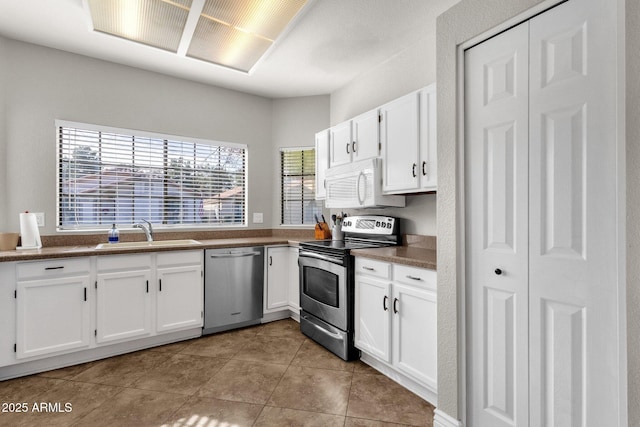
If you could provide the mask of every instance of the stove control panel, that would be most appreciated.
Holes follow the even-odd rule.
[[[375,215],[368,215],[364,216],[349,216],[344,218],[342,225],[342,231],[346,233],[370,234],[383,235],[389,235],[396,234],[398,230],[398,219],[391,217]]]

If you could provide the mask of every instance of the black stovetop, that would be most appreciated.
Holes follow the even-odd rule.
[[[314,241],[302,242],[299,244],[303,247],[330,249],[337,251],[342,251],[346,252],[355,249],[372,248],[389,246],[395,244],[392,242],[381,242],[369,240],[316,240]]]

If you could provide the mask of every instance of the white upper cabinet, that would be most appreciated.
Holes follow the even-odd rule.
[[[330,156],[329,167],[332,167],[349,163],[351,162],[352,152],[352,121],[347,121],[329,129],[330,141]]]
[[[420,98],[420,120],[419,124],[420,128],[420,141],[419,158],[420,160],[418,173],[420,182],[419,191],[437,191],[437,148],[436,85],[433,84],[421,90],[419,94]]]
[[[381,135],[382,153],[384,161],[383,168],[383,191],[387,193],[412,191],[418,188],[419,182],[417,171],[417,164],[419,157],[419,94],[414,92],[393,101],[381,107]]]
[[[316,199],[326,199],[325,174],[326,169],[366,159],[381,158],[383,171],[382,184],[382,194],[404,194],[422,192],[435,192],[437,188],[437,145],[436,122],[436,83],[401,97],[375,109],[330,128],[327,135],[323,132],[316,134]],[[329,141],[328,163],[325,161],[326,155],[324,141],[327,137]]]
[[[419,91],[408,94],[384,105],[380,110],[381,119],[380,128],[380,141],[382,149],[383,167],[383,192],[387,194],[400,194],[416,192],[435,191],[437,182],[436,153],[436,89],[434,84]]]
[[[378,157],[380,152],[379,143],[379,111],[376,109],[358,116],[351,120],[352,124],[353,141],[351,145],[352,161]]]
[[[315,167],[316,187],[315,196],[316,200],[322,200],[326,198],[326,188],[325,173],[329,166],[329,130],[324,130],[317,133],[315,137],[315,147],[316,163]]]
[[[329,129],[330,147],[330,156],[329,167],[337,166],[349,163],[355,161],[378,157],[380,152],[379,137],[379,109],[374,109],[345,122],[339,124]]]

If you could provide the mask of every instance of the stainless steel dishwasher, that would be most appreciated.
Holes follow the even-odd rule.
[[[203,334],[208,334],[260,323],[263,313],[264,259],[264,247],[245,247],[243,248],[217,249],[209,249],[205,251],[205,305]]]

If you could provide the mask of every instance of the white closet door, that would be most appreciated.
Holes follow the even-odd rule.
[[[528,422],[528,166],[528,23],[524,23],[465,52],[465,143],[466,241],[467,259],[466,280],[468,328],[467,332],[468,404],[468,425],[473,426],[525,426]]]
[[[619,362],[617,229],[616,106],[616,18],[615,3],[589,0],[571,0],[530,21],[530,291],[531,425],[556,427],[605,426],[619,425]]]

